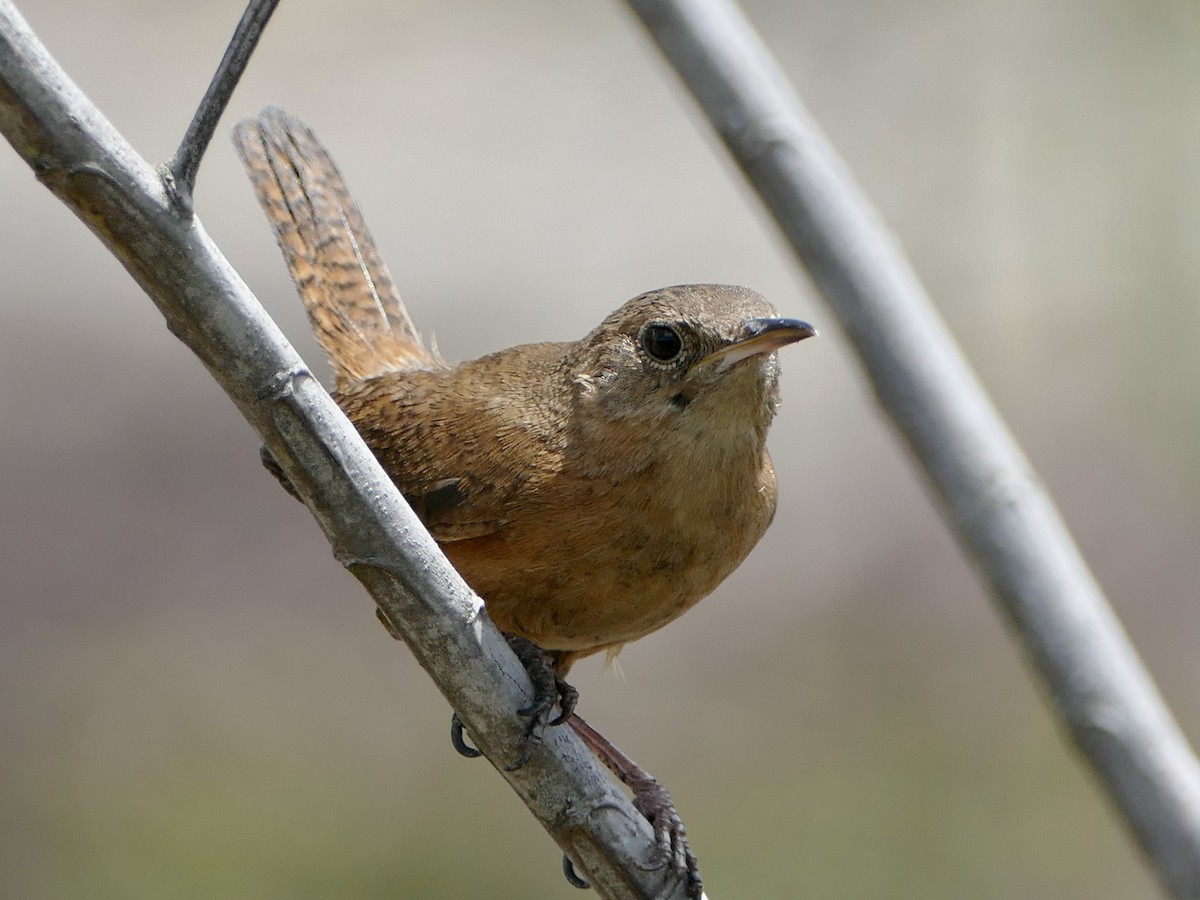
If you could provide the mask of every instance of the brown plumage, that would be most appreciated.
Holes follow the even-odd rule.
[[[267,110],[258,120],[239,124],[234,140],[284,252],[318,340],[332,362],[337,400],[501,630],[527,638],[551,653],[560,676],[579,658],[638,639],[674,619],[714,589],[744,558],[772,521],[777,487],[764,440],[778,403],[777,348],[816,333],[803,322],[777,318],[768,301],[744,287],[687,284],[646,293],[624,304],[581,341],[517,346],[452,367],[422,344],[356,207],[331,159],[306,126],[278,110]]]

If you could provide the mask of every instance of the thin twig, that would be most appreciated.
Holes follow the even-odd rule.
[[[220,120],[270,18],[280,0],[251,0],[238,24],[219,65],[188,127],[178,149],[167,164],[178,201],[189,213],[192,208],[192,197],[200,164]]]
[[[173,332],[195,352],[257,432],[322,527],[340,561],[359,579],[464,721],[475,742],[604,899],[684,898],[682,885],[671,890],[669,868],[661,864],[650,828],[569,728],[552,728],[525,767],[509,772],[503,766],[519,754],[525,725],[513,711],[527,703],[531,692],[525,672],[486,615],[479,600],[448,563],[357,434],[195,219],[179,217],[157,171],[137,154],[59,68],[8,0],[0,0],[0,130],[42,182],[91,228],[155,302]]]
[[[1004,425],[894,241],[737,7],[727,0],[627,0],[698,102],[793,246],[795,254],[827,298],[858,354],[881,404],[907,442],[941,500],[949,526],[983,574],[1076,743],[1156,867],[1163,885],[1178,898],[1200,898],[1200,767],[1075,546],[1054,505]]]

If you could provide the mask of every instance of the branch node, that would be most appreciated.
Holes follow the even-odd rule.
[[[191,192],[187,184],[182,184],[168,164],[160,163],[155,165],[155,170],[160,177],[166,197],[171,208],[184,219],[190,219],[194,214],[194,209]]]
[[[295,385],[298,380],[313,377],[310,370],[301,362],[292,367],[276,372],[255,395],[256,402],[271,404],[289,399],[295,395]]]
[[[37,178],[43,182],[54,172],[64,167],[59,159],[48,154],[40,154],[31,160],[31,165]]]
[[[360,557],[343,553],[335,550],[334,557],[343,567],[352,572],[358,568],[366,568],[377,569],[392,575],[400,574],[401,570],[395,563],[382,557]]]

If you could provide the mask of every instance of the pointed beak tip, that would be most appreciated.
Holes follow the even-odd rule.
[[[765,318],[750,321],[745,325],[746,340],[751,341],[768,339],[780,346],[784,346],[807,338],[819,336],[817,329],[807,322],[798,319],[780,318]]]
[[[774,352],[784,347],[804,339],[817,336],[817,330],[809,323],[796,319],[774,318],[760,318],[745,323],[743,336],[706,357],[698,365],[717,364],[722,371],[731,367],[744,359]]]

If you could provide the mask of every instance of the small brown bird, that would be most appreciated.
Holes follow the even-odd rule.
[[[307,126],[275,109],[236,129],[235,143],[287,259],[318,340],[333,364],[335,398],[461,575],[480,596],[496,626],[545,650],[559,683],[576,660],[603,650],[611,653],[673,620],[703,598],[740,564],[768,527],[776,506],[776,479],[764,442],[779,402],[777,349],[816,333],[807,323],[778,317],[765,298],[743,287],[688,284],[652,291],[626,302],[581,341],[520,345],[453,366],[423,344],[332,160]],[[570,716],[572,697],[564,697],[561,720]],[[547,714],[556,696],[537,711]]]

